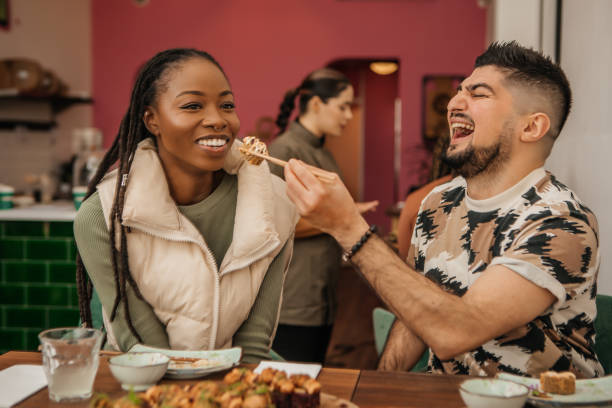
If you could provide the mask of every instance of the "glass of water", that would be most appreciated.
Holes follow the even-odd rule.
[[[95,329],[74,327],[75,328],[61,328],[51,329],[41,332],[38,336],[42,346],[43,367],[48,383],[49,396],[51,400],[58,402],[72,402],[90,398],[92,394],[93,383],[96,375],[99,363],[99,354],[102,338],[102,333]]]

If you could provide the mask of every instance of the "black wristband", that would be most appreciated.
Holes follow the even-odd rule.
[[[370,237],[373,234],[377,232],[377,225],[371,225],[367,231],[361,237],[349,250],[344,252],[342,256],[343,261],[347,262],[357,253]]]

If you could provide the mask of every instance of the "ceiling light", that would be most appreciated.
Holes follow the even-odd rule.
[[[398,67],[398,63],[387,61],[379,61],[370,63],[370,69],[375,73],[381,75],[388,75],[393,73],[397,71]]]

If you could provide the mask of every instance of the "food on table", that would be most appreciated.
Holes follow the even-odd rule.
[[[543,399],[552,399],[552,397],[548,394],[538,389],[537,386],[531,386],[527,388],[529,388],[531,393],[531,396]]]
[[[251,154],[252,152],[261,154],[268,155],[267,146],[256,137],[252,136],[248,136],[243,138],[243,146],[240,147],[240,151],[245,157],[250,164],[258,165],[264,160],[260,157],[258,157]]]
[[[220,361],[204,359],[195,359],[187,358],[183,359],[177,358],[171,358],[169,366],[170,369],[176,369],[174,370],[184,369],[203,368],[217,366],[226,364],[226,361]]]
[[[180,386],[175,384],[169,385],[157,385],[150,388],[145,393],[132,393],[115,401],[104,395],[99,395],[91,401],[91,408],[249,408],[268,408],[272,406],[279,408],[315,408],[320,407],[320,397],[321,383],[305,375],[295,375],[288,377],[285,372],[267,368],[258,375],[247,369],[241,368],[235,368],[225,376],[222,382],[210,381],[205,381],[190,385]]]
[[[570,372],[563,372],[547,371],[540,374],[540,387],[541,391],[549,393],[567,395],[575,393],[575,382],[576,378],[574,374]]]

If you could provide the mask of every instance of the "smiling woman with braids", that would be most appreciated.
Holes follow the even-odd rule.
[[[243,347],[244,361],[252,362],[266,357],[276,329],[283,281],[293,247],[294,226],[297,220],[295,209],[285,195],[283,181],[270,173],[268,166],[248,166],[239,153],[235,138],[240,126],[230,85],[221,67],[209,54],[194,49],[172,49],[158,53],[141,68],[133,89],[129,108],[121,123],[119,132],[90,185],[86,198],[77,215],[74,228],[79,254],[77,274],[81,319],[92,326],[90,303],[94,289],[101,301],[109,346],[125,351],[138,343],[177,349],[215,349],[238,345]]]

